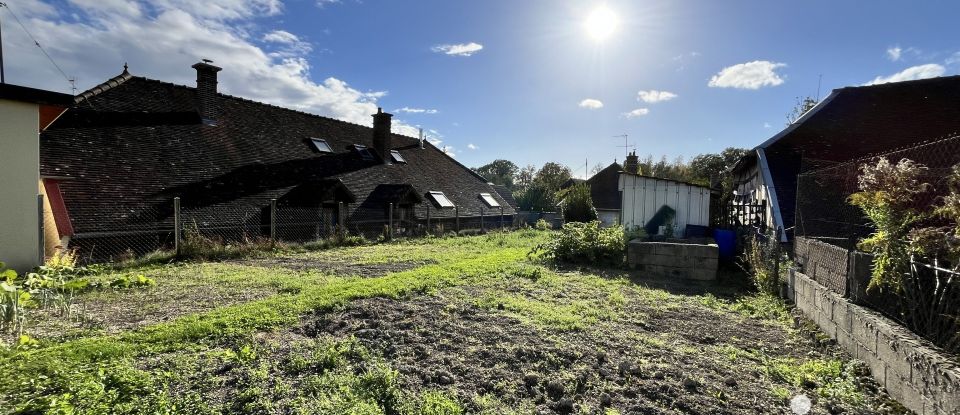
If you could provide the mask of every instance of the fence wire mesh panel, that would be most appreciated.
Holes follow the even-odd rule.
[[[863,165],[875,165],[882,157],[895,164],[903,159],[909,159],[926,167],[919,176],[920,182],[930,184],[928,189],[915,195],[914,203],[917,208],[925,209],[937,202],[948,190],[946,181],[954,165],[960,163],[960,136],[955,136],[883,154],[842,163],[833,163],[815,160],[804,160],[804,170],[798,177],[795,224],[795,235],[815,238],[850,249],[855,248],[857,241],[870,234],[873,229],[859,208],[849,203],[849,197],[859,191],[858,180]]]
[[[225,244],[244,243],[264,239],[269,225],[269,210],[258,206],[226,206],[213,205],[201,207],[182,207],[180,214],[183,238],[187,241],[194,237],[201,237]]]
[[[804,273],[841,296],[847,295],[848,289],[849,251],[841,247],[802,237],[797,237],[794,241],[795,260]]]
[[[129,205],[113,211],[123,211],[119,215],[108,217],[93,217],[86,220],[73,222],[74,234],[60,239],[67,244],[61,244],[77,253],[78,260],[85,263],[115,262],[140,257],[156,251],[174,249],[174,231],[171,200],[170,207],[160,206]]]

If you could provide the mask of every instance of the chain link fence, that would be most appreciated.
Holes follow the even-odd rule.
[[[125,207],[121,210],[130,213],[122,218],[86,221],[73,235],[62,237],[59,246],[75,251],[80,261],[86,264],[116,262],[138,258],[157,252],[176,252],[189,238],[198,238],[224,245],[266,243],[284,243],[301,244],[332,238],[338,231],[372,240],[419,237],[428,235],[471,234],[517,227],[516,217],[500,208],[491,208],[462,214],[459,206],[444,209],[388,203],[384,204],[356,206],[344,203],[328,203],[311,207],[279,204],[274,199],[263,205],[252,202],[194,206],[177,198],[150,206],[140,205]],[[46,216],[43,220],[44,231],[57,236],[55,222]]]
[[[897,280],[901,281],[897,288],[868,288],[872,275],[874,257],[857,250],[857,243],[876,230],[861,209],[849,203],[850,196],[859,191],[859,180],[862,165],[875,165],[882,157],[894,164],[905,158],[926,167],[920,174],[919,182],[929,184],[927,188],[916,194],[911,207],[928,213],[949,191],[947,180],[954,165],[960,163],[960,136],[952,136],[881,154],[840,163],[804,159],[802,171],[798,178],[795,224],[795,259],[803,272],[855,303],[869,307],[896,321],[951,353],[960,354],[960,274],[950,269],[958,264],[944,264],[935,259],[909,258],[909,270]],[[950,223],[947,219],[931,215],[915,223],[916,227],[940,226]]]

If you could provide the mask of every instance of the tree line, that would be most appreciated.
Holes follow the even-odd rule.
[[[490,163],[472,169],[493,184],[503,186],[512,192],[521,210],[546,211],[554,210],[562,195],[562,186],[574,177],[571,167],[555,162],[548,162],[539,168],[531,164],[521,167],[509,160],[497,159]],[[726,188],[731,185],[728,171],[741,157],[748,153],[746,149],[730,147],[718,153],[700,154],[687,161],[682,156],[669,160],[665,155],[655,160],[652,154],[640,159],[638,165],[640,174],[653,177],[683,181],[718,188]],[[607,166],[601,163],[592,168],[591,176]]]

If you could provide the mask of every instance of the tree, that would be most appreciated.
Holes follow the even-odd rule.
[[[565,222],[589,222],[597,220],[598,216],[592,202],[590,187],[587,183],[579,183],[566,190],[563,202],[563,214]]]
[[[538,171],[534,177],[534,183],[539,185],[553,192],[558,191],[563,183],[570,179],[572,175],[570,168],[554,162],[548,162]]]
[[[497,159],[490,163],[473,170],[482,176],[488,181],[497,185],[501,185],[513,190],[515,186],[516,177],[519,171],[518,166],[510,161],[502,159]]]
[[[720,183],[721,177],[727,168],[727,164],[723,156],[719,154],[710,153],[706,154],[701,154],[693,158],[690,162],[689,167],[693,182],[702,183],[714,186]]]
[[[523,190],[527,188],[533,184],[534,177],[537,170],[535,166],[529,163],[528,165],[520,169],[516,176],[515,185],[516,190]]]
[[[817,105],[818,101],[810,96],[807,96],[803,98],[797,97],[796,102],[791,111],[786,114],[787,123],[785,124],[788,126],[794,123],[808,111]]]
[[[518,191],[515,195],[520,211],[556,211],[555,191],[548,189],[537,183],[536,183],[523,190]]]
[[[607,166],[600,162],[598,162],[594,167],[590,169],[589,176],[591,177],[595,175],[607,167]]]

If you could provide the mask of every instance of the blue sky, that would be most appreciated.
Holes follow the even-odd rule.
[[[203,56],[222,66],[221,91],[366,124],[376,105],[394,113],[400,130],[409,133],[421,125],[462,163],[473,167],[503,157],[522,165],[559,161],[583,172],[583,165],[623,159],[622,140],[613,136],[626,133],[640,154],[689,157],[731,146],[752,147],[780,130],[797,96],[817,95],[818,77],[822,74],[821,98],[834,88],[867,83],[879,78],[904,79],[957,74],[960,69],[960,37],[955,20],[960,8],[958,2],[828,1],[803,2],[676,0],[618,1],[450,1],[344,0],[338,1],[214,0],[201,3],[184,0],[75,0],[68,2],[6,0],[16,14],[81,90],[117,74],[126,61],[134,74],[191,85],[195,77],[189,65]],[[13,22],[7,10],[1,10],[9,82],[69,91],[69,85]],[[600,7],[616,15],[617,27],[604,39],[591,37],[583,22]]]

